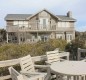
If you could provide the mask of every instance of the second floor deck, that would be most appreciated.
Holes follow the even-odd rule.
[[[7,33],[8,32],[44,32],[48,31],[46,32],[59,31],[74,31],[75,30],[74,27],[58,27],[55,25],[49,26],[51,25],[47,25],[43,26],[43,25],[28,27],[22,26],[23,27],[16,26],[12,25],[14,26],[8,26],[10,25],[6,26]]]

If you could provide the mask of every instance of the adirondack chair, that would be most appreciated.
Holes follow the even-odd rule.
[[[21,74],[14,69],[13,67],[9,67],[9,70],[12,80],[44,80],[44,77],[41,75],[37,75],[31,76],[29,73],[28,77],[26,74],[26,76]]]
[[[20,59],[21,73],[24,74],[29,74],[29,73],[34,75],[35,74],[39,75],[43,75],[45,80],[48,80],[49,78],[50,73],[50,69],[49,66],[39,65],[34,65],[34,64],[30,55],[26,56],[21,58]],[[47,69],[47,73],[40,72],[36,72],[35,67],[38,68],[43,68]]]
[[[46,64],[52,64],[53,62],[64,61],[66,60],[64,59],[63,59],[58,55],[63,53],[60,53],[59,54],[58,50],[53,50],[55,51],[50,51],[46,52],[47,59]],[[64,53],[66,52],[62,52]]]

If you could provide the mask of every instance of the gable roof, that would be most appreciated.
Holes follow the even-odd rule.
[[[28,20],[36,15],[41,12],[44,11],[48,12],[50,14],[56,18],[61,21],[77,21],[73,18],[71,18],[67,16],[63,15],[55,15],[47,10],[45,9],[42,10],[34,14],[8,14],[5,18],[5,20]]]
[[[33,17],[39,13],[43,11],[45,11],[53,16],[59,20],[61,19],[59,17],[55,15],[51,12],[45,9],[42,10],[32,15],[31,17],[30,17],[26,19],[29,19]]]

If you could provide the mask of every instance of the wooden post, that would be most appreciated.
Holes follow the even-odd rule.
[[[77,60],[80,60],[81,55],[80,50],[80,48],[78,48],[77,55]]]
[[[20,45],[20,33],[18,31],[18,41]]]
[[[8,31],[6,35],[7,37],[7,44],[8,42]]]
[[[67,60],[69,60],[69,57],[70,55],[68,51]]]
[[[71,76],[67,75],[67,80],[71,80]]]

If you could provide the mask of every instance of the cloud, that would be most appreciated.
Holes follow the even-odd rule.
[[[23,13],[21,14],[26,14],[33,13],[33,14],[37,12],[38,11],[39,11],[44,8],[48,9],[49,11],[55,13],[53,14],[62,15],[66,15],[66,14],[69,10],[73,12],[73,16],[76,20],[77,18],[76,27],[77,25],[76,29],[80,28],[79,26],[86,25],[86,9],[85,11],[86,4],[86,0],[0,0],[0,26],[4,26],[6,25],[4,19],[4,18],[6,15],[7,14],[15,14],[19,13],[19,14]]]

